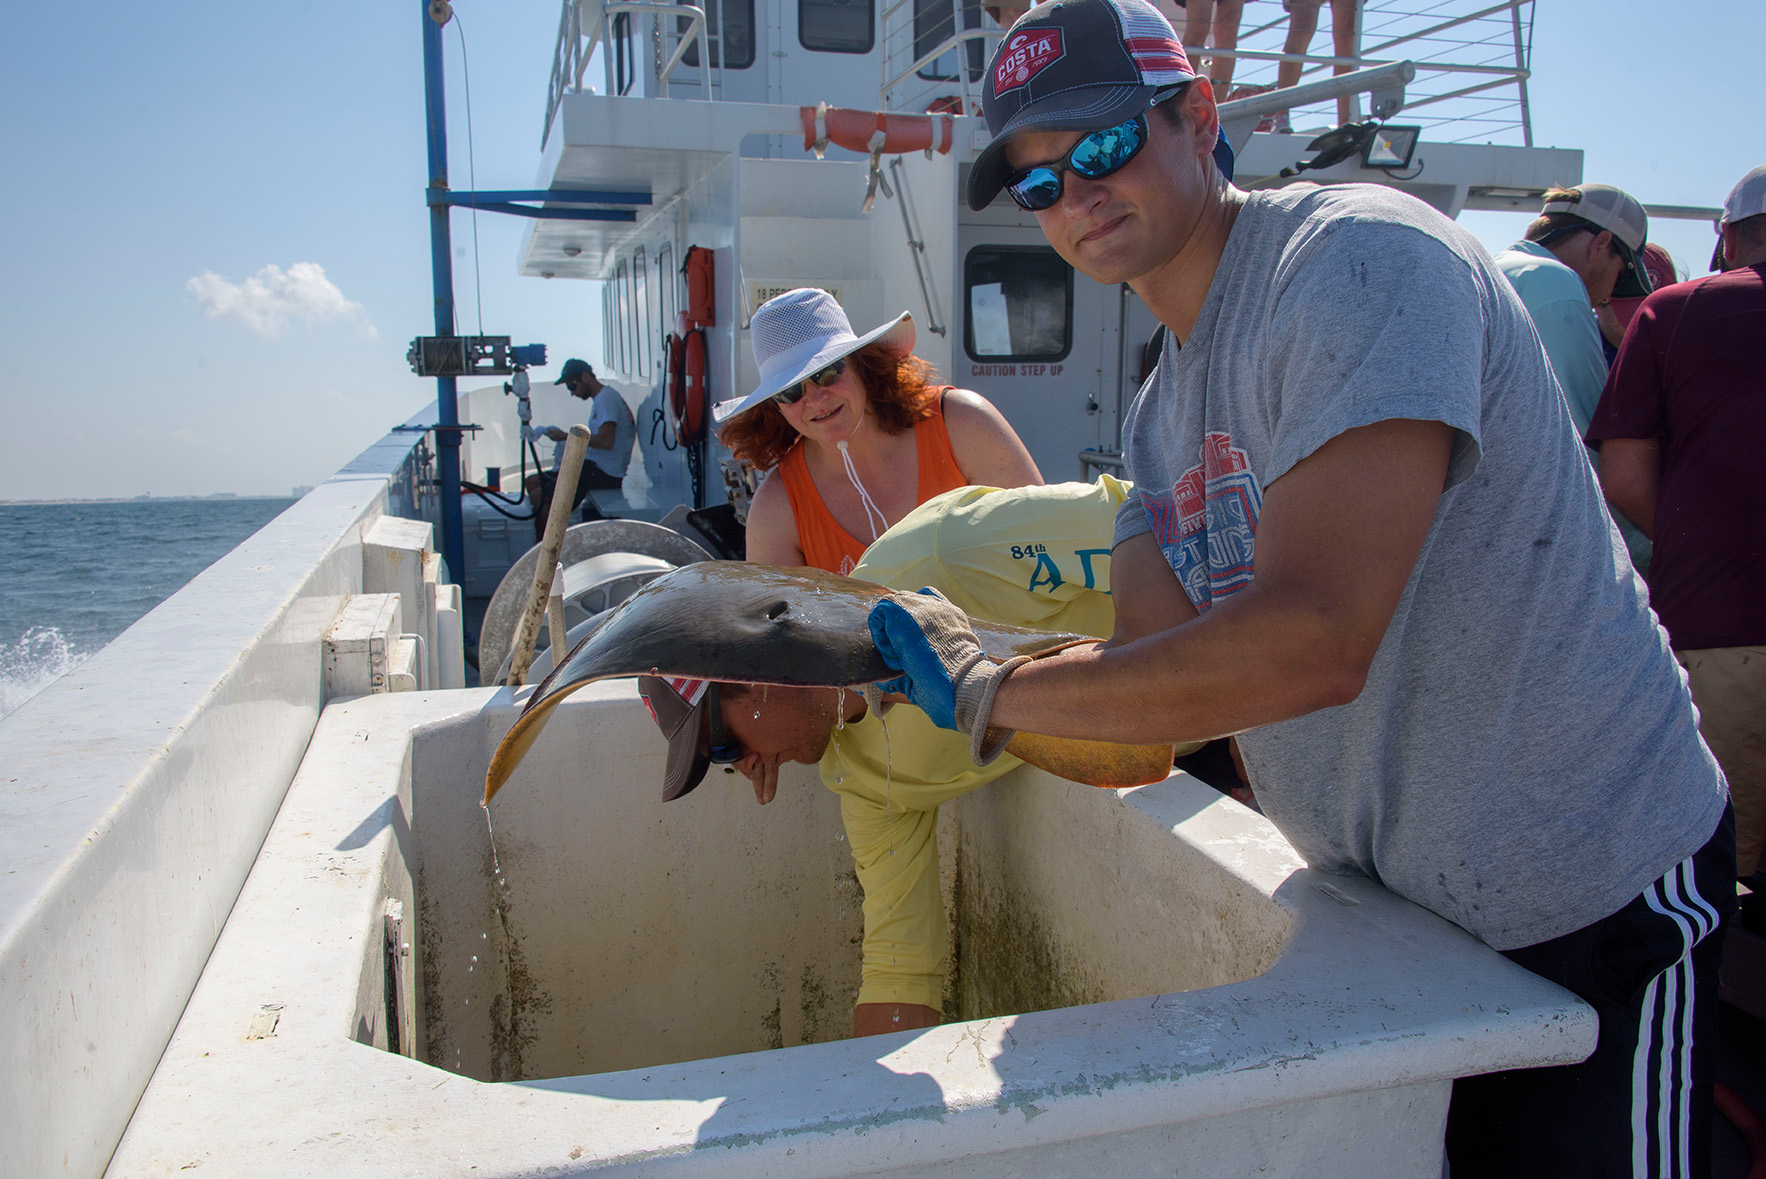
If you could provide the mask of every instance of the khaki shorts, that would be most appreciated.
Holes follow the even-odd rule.
[[[1674,654],[1688,673],[1693,700],[1700,714],[1700,732],[1727,777],[1736,817],[1737,876],[1749,876],[1759,869],[1762,848],[1766,843],[1766,646],[1679,650]]]

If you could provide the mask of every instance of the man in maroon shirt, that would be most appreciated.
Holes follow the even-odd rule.
[[[1744,878],[1757,870],[1766,833],[1766,169],[1765,165],[1750,171],[1729,195],[1721,223],[1723,273],[1659,290],[1645,299],[1627,331],[1588,431],[1587,442],[1601,452],[1600,481],[1608,501],[1655,541],[1649,577],[1651,601],[1689,678],[1702,734],[1728,777],[1737,821],[1737,869]]]

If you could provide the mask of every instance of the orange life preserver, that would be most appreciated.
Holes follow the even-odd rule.
[[[704,431],[706,411],[709,401],[707,378],[707,344],[704,329],[689,326],[683,316],[676,333],[671,333],[667,342],[667,398],[670,419],[678,442],[688,444],[696,442]]]
[[[951,150],[955,124],[950,115],[939,113],[920,115],[894,114],[829,107],[825,102],[813,107],[800,107],[805,149],[815,151],[819,158],[829,143],[858,152],[895,154],[916,150],[936,151],[943,155]]]

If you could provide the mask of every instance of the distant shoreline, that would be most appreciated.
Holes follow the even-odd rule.
[[[216,493],[211,495],[73,498],[19,499],[0,499],[0,506],[37,506],[71,504],[113,504],[146,503],[253,501],[262,500],[296,500],[298,496],[264,494],[258,495],[243,495],[231,493]]]

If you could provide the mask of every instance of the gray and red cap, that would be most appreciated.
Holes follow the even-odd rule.
[[[1146,0],[1054,0],[1032,8],[1012,26],[1000,43],[989,66],[983,94],[983,108],[993,139],[975,160],[969,177],[968,198],[971,209],[985,209],[997,196],[1012,172],[1004,153],[1006,143],[1017,133],[1035,130],[1088,132],[1114,127],[1151,109],[1155,95],[1197,77],[1178,37],[1165,17]],[[1233,150],[1222,135],[1214,151],[1217,164],[1230,180],[1233,168]]]

